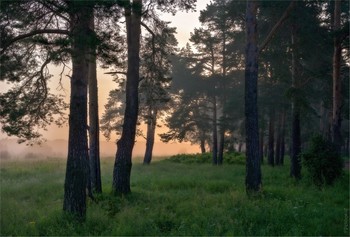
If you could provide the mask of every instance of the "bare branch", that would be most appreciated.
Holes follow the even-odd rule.
[[[294,9],[295,5],[295,0],[292,0],[290,4],[283,14],[279,20],[274,26],[259,48],[259,53],[261,53],[272,39],[275,34],[276,33],[278,29],[288,17],[291,11]]]

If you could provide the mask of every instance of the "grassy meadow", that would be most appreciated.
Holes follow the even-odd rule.
[[[1,191],[0,236],[15,235],[97,235],[217,235],[318,235],[347,236],[349,232],[349,172],[345,171],[344,176],[332,186],[318,189],[305,179],[297,183],[289,178],[289,165],[273,168],[263,165],[263,191],[260,196],[252,198],[246,197],[244,183],[246,167],[242,164],[225,164],[220,167],[204,164],[174,162],[166,160],[154,162],[149,166],[143,166],[138,160],[133,164],[131,184],[132,194],[124,197],[112,197],[111,192],[112,171],[114,159],[105,157],[102,161],[103,194],[96,197],[97,203],[89,200],[86,223],[77,223],[69,216],[62,213],[63,189],[65,170],[65,160],[59,159],[19,161],[1,161]]]

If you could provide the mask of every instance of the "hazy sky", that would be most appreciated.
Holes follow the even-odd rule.
[[[171,26],[177,28],[177,38],[179,43],[179,47],[184,47],[188,41],[190,34],[194,28],[200,26],[198,19],[201,9],[202,11],[211,0],[198,0],[196,12],[179,12],[175,15],[169,14],[164,14],[162,18],[163,19],[171,22]],[[101,115],[104,110],[104,106],[106,103],[109,91],[114,88],[115,88],[116,84],[112,81],[112,77],[104,74],[105,71],[100,70],[99,68],[98,73],[99,101],[99,111]],[[49,140],[58,139],[68,139],[68,125],[66,125],[62,128],[53,125],[48,128],[48,131],[43,132],[45,138]],[[56,93],[58,85],[58,75],[61,69],[60,67],[56,68],[52,66],[50,68],[51,72],[54,76],[51,78],[49,83],[52,93]],[[58,93],[65,94],[68,102],[69,100],[69,83],[67,78],[64,78],[63,82],[63,86],[66,91],[58,91]],[[0,82],[0,92],[4,92],[10,87],[2,82]],[[0,131],[0,139],[8,137]],[[161,128],[155,133],[166,131],[166,128]],[[157,135],[156,141],[159,141],[159,137]],[[103,135],[100,139],[104,140]]]

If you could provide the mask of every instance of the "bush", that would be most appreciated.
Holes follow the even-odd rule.
[[[301,154],[303,164],[306,168],[314,184],[318,186],[321,186],[325,184],[329,185],[333,184],[336,179],[342,174],[343,165],[343,161],[340,155],[337,151],[333,143],[326,141],[322,136],[318,135],[313,137],[311,141],[309,150]]]

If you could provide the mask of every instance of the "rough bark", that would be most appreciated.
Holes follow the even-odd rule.
[[[202,136],[200,140],[200,146],[201,152],[202,154],[206,153],[205,140],[206,139]]]
[[[216,97],[214,94],[213,101],[213,135],[212,154],[213,155],[212,160],[213,165],[217,165],[218,163],[217,155],[218,151],[218,146],[217,129],[217,104]]]
[[[274,166],[275,165],[274,160],[274,154],[275,156],[274,148],[275,138],[274,140],[275,126],[274,124],[275,122],[274,113],[273,109],[270,113],[269,122],[269,130],[268,147],[268,163],[270,166]]]
[[[341,134],[341,84],[340,75],[341,53],[341,41],[338,35],[335,34],[334,39],[334,43],[333,66],[333,103],[332,126],[332,140],[336,147],[339,153],[341,152],[341,139],[342,141]],[[334,0],[334,20],[333,29],[335,33],[339,31],[341,24],[340,20],[341,10],[340,8],[341,0]]]
[[[85,219],[86,213],[86,193],[87,181],[88,159],[87,123],[87,97],[88,75],[88,44],[86,41],[89,37],[89,23],[92,16],[92,8],[84,5],[78,7],[74,6],[77,10],[70,14],[72,24],[72,66],[71,89],[70,105],[69,126],[69,131],[68,152],[64,190],[64,197],[63,210],[76,216],[81,219]]]
[[[147,129],[146,142],[146,147],[143,164],[149,164],[151,163],[153,150],[154,144],[155,135],[157,116],[157,111],[152,109],[150,106],[148,113]]]
[[[246,190],[248,194],[259,192],[261,189],[261,163],[259,157],[259,138],[258,117],[257,94],[258,63],[257,31],[257,21],[256,17],[257,11],[257,1],[247,1],[246,20],[246,30],[245,75],[245,115],[246,119],[245,123],[246,127],[246,155],[247,159],[246,164]]]
[[[141,23],[142,0],[134,0],[131,7],[130,0],[125,8],[126,28],[127,32],[128,64],[126,86],[126,99],[123,128],[121,137],[117,144],[117,150],[113,173],[113,191],[117,194],[127,194],[131,192],[130,185],[130,179],[132,163],[132,151],[134,146],[138,113],[138,98],[139,76],[139,71],[140,63],[139,59],[140,45]]]
[[[294,94],[292,98],[292,132],[291,143],[292,141],[291,150],[291,164],[290,175],[297,179],[301,179],[301,160],[300,158],[301,148],[300,113],[300,108],[297,96]],[[298,81],[297,56],[297,52],[296,27],[294,24],[292,27],[292,83],[292,87],[294,91],[297,89]]]

